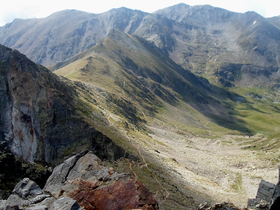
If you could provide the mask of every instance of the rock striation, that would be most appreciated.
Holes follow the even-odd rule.
[[[270,207],[270,210],[276,210],[280,209],[280,167],[279,170],[279,179],[277,184],[274,190],[272,198],[272,203]]]
[[[280,209],[280,167],[279,170],[279,180],[277,184],[275,185],[266,181],[262,180],[260,182],[256,198],[252,199],[248,199],[248,209],[265,210],[276,210]]]
[[[266,181],[262,180],[260,181],[262,182],[260,182],[256,198],[259,198],[267,201],[270,202],[273,195],[273,192],[275,188],[275,185]]]
[[[15,187],[12,194],[5,200],[0,201],[0,210],[9,209],[49,210],[79,210],[83,209],[90,210],[95,210],[100,209],[104,210],[115,209],[113,210],[133,209],[154,210],[158,209],[158,204],[146,187],[128,174],[123,173],[119,174],[112,168],[107,168],[103,166],[100,159],[91,152],[85,151],[68,159],[54,169],[52,174],[49,178],[43,190],[33,181],[28,178],[21,180]]]

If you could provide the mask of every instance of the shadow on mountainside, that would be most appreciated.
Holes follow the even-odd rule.
[[[242,114],[236,108],[239,103],[248,104],[252,103],[248,101],[247,100],[247,99],[240,95],[232,92],[223,88],[213,85],[212,85],[215,92],[214,98],[215,98],[217,104],[215,105],[217,106],[215,110],[218,113],[200,112],[202,113],[206,116],[213,120],[213,122],[220,126],[234,131],[235,130],[247,135],[253,135],[254,131],[250,130],[248,127],[247,123],[242,119],[241,120]],[[262,112],[262,111],[255,108],[253,109],[256,111]]]

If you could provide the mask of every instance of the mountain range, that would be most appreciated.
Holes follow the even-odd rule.
[[[14,48],[25,54],[35,62],[47,66],[66,60],[90,48],[106,37],[113,28],[118,29],[126,33],[136,35],[152,42],[163,51],[178,64],[196,73],[205,74],[205,70],[210,78],[216,78],[217,68],[222,67],[227,63],[250,65],[252,71],[260,67],[273,69],[272,74],[279,65],[279,40],[280,34],[277,17],[266,19],[254,12],[240,13],[231,12],[220,8],[216,8],[208,5],[198,6],[189,6],[185,4],[179,4],[174,6],[151,13],[146,13],[125,8],[114,9],[101,14],[94,14],[73,10],[67,10],[55,13],[46,18],[23,20],[18,19],[0,28],[0,43],[6,46]],[[238,83],[222,76],[218,76],[220,83],[224,84],[223,80],[229,83]],[[272,75],[261,74],[273,81]],[[242,65],[234,68],[243,72]],[[231,74],[225,69],[226,74]]]
[[[9,152],[25,164],[33,164],[40,169],[55,166],[65,159],[85,149],[91,150],[108,166],[112,166],[120,172],[129,172],[142,181],[155,196],[161,209],[194,209],[200,202],[209,201],[214,202],[228,200],[242,206],[257,188],[260,178],[275,181],[273,173],[277,172],[279,140],[280,97],[278,92],[279,88],[280,18],[276,17],[266,19],[254,12],[236,13],[208,5],[198,6],[189,6],[185,4],[180,4],[150,13],[124,8],[114,9],[101,14],[92,14],[75,10],[67,10],[55,13],[46,18],[22,20],[18,19],[0,28],[0,70],[1,74],[0,99],[1,116],[0,129],[0,142],[6,142]],[[3,175],[0,183],[15,182]]]

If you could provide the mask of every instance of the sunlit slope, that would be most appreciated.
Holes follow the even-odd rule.
[[[219,196],[224,200],[227,195],[241,203],[247,200],[247,195],[243,189],[250,190],[252,181],[256,190],[259,183],[254,171],[248,175],[246,170],[236,169],[235,166],[241,161],[251,163],[252,160],[259,163],[258,176],[262,176],[264,170],[263,165],[268,156],[263,160],[266,150],[270,150],[272,159],[277,163],[277,158],[278,138],[278,132],[279,124],[277,120],[279,113],[277,107],[278,95],[265,89],[249,88],[236,88],[229,91],[223,88],[212,85],[205,79],[197,77],[188,71],[182,69],[166,56],[157,47],[142,39],[113,29],[107,38],[91,49],[63,63],[57,64],[54,69],[60,67],[55,73],[65,76],[74,81],[81,81],[89,95],[88,106],[93,103],[103,118],[108,120],[108,126],[103,127],[104,131],[114,128],[122,133],[135,147],[135,151],[140,151],[140,156],[150,163],[149,166],[154,167],[161,166],[159,173],[164,180],[170,176],[161,172],[176,170],[171,176],[179,180],[181,186],[185,186],[189,189],[191,183],[195,183],[195,191],[204,192],[207,188],[208,195],[214,200]],[[138,169],[136,173],[140,178],[143,174],[145,180],[147,176],[143,170]],[[243,182],[236,184],[236,180],[241,180],[240,176],[244,177]],[[157,190],[157,183],[150,188]],[[150,184],[150,178],[144,182]],[[197,197],[206,196],[202,193]],[[166,194],[171,192],[168,188]],[[250,187],[246,186],[250,182]]]
[[[157,47],[143,39],[132,35],[128,35],[118,30],[113,30],[109,33],[108,37],[91,49],[65,62],[56,64],[53,69],[60,68],[54,72],[73,80],[82,81],[95,87],[101,88],[108,93],[106,97],[108,104],[115,104],[115,108],[133,123],[138,122],[145,122],[150,121],[147,116],[154,117],[161,112],[167,112],[174,108],[185,111],[189,114],[182,118],[182,123],[191,126],[203,128],[205,124],[212,123],[219,127],[246,133],[250,132],[244,125],[240,126],[240,122],[230,112],[228,103],[236,101],[239,96],[212,85],[204,78],[198,77],[189,71],[183,69],[169,58]]]

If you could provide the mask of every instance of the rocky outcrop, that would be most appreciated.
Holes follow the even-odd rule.
[[[82,210],[80,209],[95,210],[100,209],[104,210],[115,209],[113,210],[133,209],[154,210],[158,209],[158,204],[146,187],[128,174],[119,174],[112,168],[107,168],[103,166],[100,159],[91,152],[85,151],[68,159],[63,163],[55,168],[52,174],[48,180],[43,190],[33,181],[26,177],[16,185],[12,193],[7,200],[0,201],[0,210],[5,209],[11,209],[56,210]]]
[[[50,195],[42,191],[42,189],[33,181],[28,178],[25,178],[17,184],[14,189],[12,194],[5,200],[0,201],[0,210],[15,209],[22,210],[20,209],[33,210],[49,210],[47,209],[56,210],[83,210],[76,201],[71,198],[67,197],[62,197],[57,200]]]
[[[272,198],[272,203],[270,209],[271,210],[276,210],[280,209],[280,167],[279,170],[279,179],[277,184],[274,190]]]
[[[278,182],[277,185],[275,185],[266,181],[262,180],[261,179],[257,193],[256,198],[252,199],[248,199],[248,209],[261,210],[276,210],[280,209],[280,181],[279,180]],[[279,170],[279,179],[280,180],[280,169]]]
[[[49,163],[56,161],[60,158],[70,154],[79,152],[86,148],[95,150],[100,158],[106,158],[117,159],[125,155],[125,151],[116,145],[106,136],[87,123],[79,111],[81,105],[76,85],[70,81],[59,77],[52,73],[46,68],[37,65],[15,50],[0,46],[0,114],[1,118],[0,125],[0,141],[6,141],[14,155],[30,162],[39,161],[43,161]]]
[[[158,209],[158,204],[146,187],[141,183],[133,178],[128,174],[119,174],[112,168],[107,168],[103,166],[100,159],[91,152],[85,151],[68,159],[63,163],[55,168],[52,175],[49,178],[44,189],[47,192],[56,198],[63,196],[71,197],[86,209],[90,210],[97,209],[109,210],[110,209],[150,209],[148,210]]]
[[[266,181],[262,180],[260,181],[262,182],[260,182],[256,198],[259,198],[267,201],[270,202],[272,198],[274,189],[275,189],[275,185]]]
[[[198,208],[198,210],[247,210],[244,208],[241,209],[235,206],[231,203],[227,203],[225,202],[223,203],[219,203],[211,206],[210,204],[206,203],[201,204]]]
[[[37,183],[40,187],[44,186],[47,179],[51,174],[52,170],[50,167],[43,167],[40,165],[24,161],[17,158],[12,153],[9,148],[7,142],[4,141],[0,143],[0,169],[1,167],[0,174],[0,199],[7,199],[13,189],[15,184],[25,177],[29,177]]]
[[[240,86],[265,85],[266,85],[275,79],[275,75],[277,74],[278,68],[279,67],[265,67],[248,64],[225,63],[222,63],[217,69],[214,74],[219,78],[219,83],[225,87],[234,87],[235,85]]]
[[[74,200],[68,197],[62,197],[58,199],[53,203],[53,204],[51,209],[54,210],[82,210],[82,209],[77,202],[77,201]]]
[[[263,210],[268,210],[269,208],[272,197],[273,192],[275,187],[275,185],[266,181],[262,180],[261,179],[257,193],[256,198],[249,198],[248,201],[248,206],[247,204],[248,209]]]
[[[0,173],[6,173],[9,179],[8,171],[21,171],[21,166],[24,161],[32,163],[39,163],[44,166],[61,163],[63,159],[86,149],[93,150],[100,158],[105,159],[116,160],[122,157],[130,157],[122,147],[118,146],[109,138],[101,132],[97,131],[94,127],[85,120],[83,100],[79,91],[83,90],[70,81],[54,74],[47,69],[34,63],[17,51],[5,47],[0,44],[0,143],[6,145],[4,150],[0,150],[1,154],[9,153],[9,156],[0,156],[6,160],[0,163],[3,167]],[[29,174],[23,173],[13,173],[12,177],[16,176],[17,179]],[[106,119],[99,118],[99,123],[106,125]],[[17,182],[11,181],[8,185],[13,185]],[[8,183],[1,177],[0,182]],[[14,162],[9,166],[8,162]],[[45,183],[47,177],[42,181]]]
[[[248,199],[248,206],[247,204],[248,209],[253,210],[269,210],[270,202],[271,201],[267,201],[259,198],[255,198],[253,199]]]

